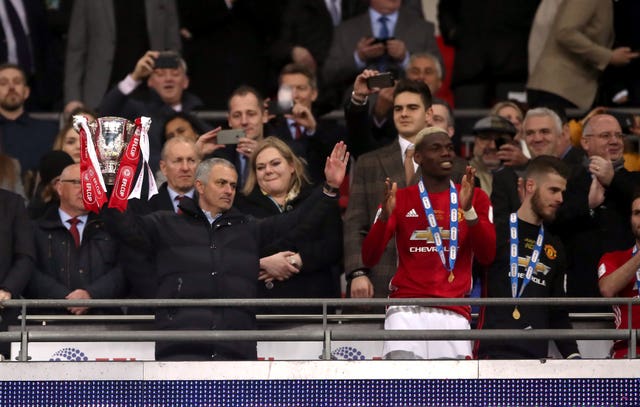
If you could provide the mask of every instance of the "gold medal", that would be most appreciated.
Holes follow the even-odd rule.
[[[521,316],[521,315],[517,307],[518,306],[516,306],[513,311],[512,316],[515,320],[519,320]]]
[[[454,281],[455,277],[453,273],[454,272],[450,272],[448,278],[448,282],[451,283]]]

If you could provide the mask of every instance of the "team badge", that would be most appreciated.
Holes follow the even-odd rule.
[[[547,257],[548,258],[551,260],[553,260],[557,258],[557,252],[555,248],[552,245],[548,244],[544,246],[544,250]]]

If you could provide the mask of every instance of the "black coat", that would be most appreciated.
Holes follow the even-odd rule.
[[[145,216],[134,216],[129,211],[124,214],[109,209],[104,212],[118,237],[133,247],[154,255],[157,267],[158,298],[198,298],[203,299],[226,298],[255,298],[261,249],[279,238],[283,238],[300,223],[305,220],[295,233],[307,233],[315,228],[324,218],[324,214],[337,204],[337,200],[330,198],[318,191],[312,195],[303,209],[281,216],[267,218],[259,222],[252,221],[239,211],[233,208],[224,213],[211,224],[194,200],[184,199],[180,205],[182,215],[167,211],[156,212]],[[156,327],[162,330],[237,330],[255,329],[255,311],[245,307],[183,307],[159,309],[156,314]],[[256,359],[256,341],[217,342],[157,342],[156,347],[156,359],[162,360]]]
[[[71,232],[62,224],[57,207],[48,211],[43,218],[35,222],[35,236],[37,259],[37,265],[28,286],[26,294],[29,298],[63,299],[71,292],[77,289],[84,289],[95,299],[106,299],[121,298],[124,293],[124,279],[118,259],[119,245],[104,228],[104,223],[96,214],[90,213],[85,226],[80,247],[76,249]],[[66,313],[64,309],[57,308],[55,313]]]
[[[154,172],[159,168],[160,153],[165,140],[164,130],[165,122],[176,113],[171,106],[167,105],[153,89],[143,92],[139,99],[135,97],[136,92],[125,96],[116,85],[104,97],[98,110],[101,116],[121,116],[132,121],[141,116],[147,116],[151,118],[151,125],[149,130],[150,166]],[[185,91],[181,100],[182,112],[190,113],[202,107],[202,102],[198,96]],[[206,131],[211,129],[210,125],[194,117],[200,128]]]
[[[23,198],[16,194],[0,188],[0,288],[10,292],[13,298],[19,297],[27,284],[32,273],[35,263],[35,251],[33,243],[33,228],[28,218]]]
[[[282,251],[291,251],[299,253],[303,262],[303,266],[298,274],[285,281],[274,281],[273,288],[268,289],[263,281],[257,281],[258,296],[262,298],[326,298],[335,297],[339,294],[338,265],[342,257],[342,223],[339,208],[335,207],[328,213],[324,217],[322,225],[312,233],[302,235],[298,233],[285,239],[279,239],[262,248],[259,257],[266,257]],[[249,215],[259,218],[265,218],[282,215],[274,202],[256,186],[249,196],[236,195],[236,208]],[[310,197],[311,189],[302,189],[301,195],[286,204],[285,213],[294,210]],[[305,307],[298,309],[288,308],[276,311],[280,313],[309,313],[311,308]],[[263,312],[277,312],[272,309]]]

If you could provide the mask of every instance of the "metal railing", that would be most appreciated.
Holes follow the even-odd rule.
[[[343,322],[353,320],[350,316],[329,314],[328,309],[333,308],[414,305],[430,307],[463,305],[480,306],[520,306],[531,305],[556,307],[597,305],[606,306],[625,304],[629,306],[628,319],[632,322],[631,305],[640,305],[640,298],[472,298],[454,299],[450,298],[402,299],[157,299],[149,300],[129,299],[107,300],[6,300],[1,305],[7,308],[20,308],[20,331],[0,333],[0,342],[21,342],[19,361],[27,361],[29,342],[72,341],[122,341],[133,342],[165,340],[196,342],[230,340],[283,341],[323,341],[323,359],[331,359],[331,341],[338,340],[483,340],[524,339],[627,340],[629,344],[629,358],[635,358],[638,330],[630,328],[625,330],[613,329],[534,329],[528,330],[506,329],[478,330],[386,330],[378,329],[339,331],[331,329],[330,321]],[[79,332],[62,331],[50,332],[30,330],[27,322],[30,310],[42,308],[93,307],[107,308],[204,307],[267,307],[271,306],[283,307],[322,307],[321,329],[298,331],[284,330],[239,330],[229,331],[183,330],[167,331],[147,330]],[[65,317],[72,320],[76,317]],[[143,320],[149,319],[136,317]]]

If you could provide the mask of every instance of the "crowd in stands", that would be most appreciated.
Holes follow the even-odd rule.
[[[15,298],[91,299],[134,298],[334,298],[342,294],[354,298],[467,298],[480,285],[484,296],[522,298],[639,296],[640,201],[639,116],[617,114],[615,108],[640,106],[638,6],[634,0],[439,0],[436,17],[427,15],[426,1],[400,0],[106,0],[76,1],[0,0],[0,32],[5,36],[0,55],[0,241],[0,301]],[[125,213],[110,209],[90,213],[82,201],[80,136],[72,119],[80,114],[91,122],[100,117],[151,118],[149,163],[159,185],[158,195],[131,200]],[[509,347],[463,341],[392,341],[385,343],[385,357],[392,359],[481,358],[545,358],[548,352],[546,341],[514,341]],[[159,329],[254,329],[256,313],[303,313],[309,309],[247,309],[157,308],[155,322]],[[385,309],[385,329],[471,329],[471,308],[402,306]],[[478,328],[542,329],[570,327],[567,307],[482,308]],[[162,360],[256,359],[255,342],[205,343],[158,342],[155,355]],[[453,107],[489,109],[490,114],[474,123],[472,149],[461,151]],[[226,128],[197,117],[200,110],[226,110]],[[71,306],[47,312],[81,315],[114,311]],[[575,341],[557,341],[563,357],[580,357]],[[33,118],[35,111],[63,112],[60,124]],[[628,328],[628,310],[616,307],[617,327]],[[323,114],[344,108],[344,121],[328,120]],[[624,358],[625,343],[615,344],[612,354]],[[584,110],[582,117],[567,118],[569,107]],[[634,308],[634,327],[640,327],[640,312]],[[3,310],[1,330],[12,318]],[[435,37],[437,20],[442,37]]]

